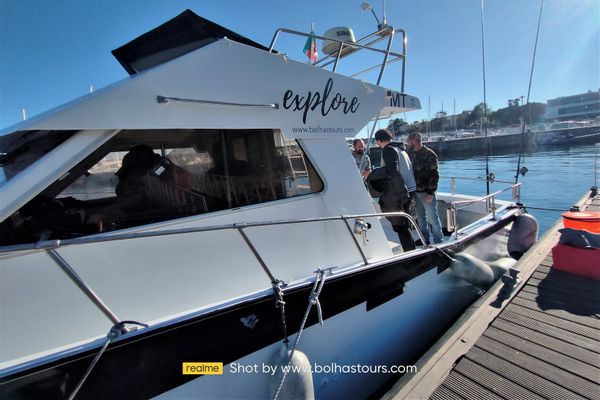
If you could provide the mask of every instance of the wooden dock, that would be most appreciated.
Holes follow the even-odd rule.
[[[382,399],[572,399],[600,399],[600,282],[586,278],[553,270],[551,248],[557,243],[563,223],[559,221],[516,265],[521,279],[507,299],[503,300],[506,289],[500,281],[477,301],[431,349],[416,364],[418,373],[403,376]],[[600,211],[600,196],[590,197],[589,193],[577,204],[583,209]]]

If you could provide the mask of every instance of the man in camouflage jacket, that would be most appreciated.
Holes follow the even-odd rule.
[[[436,193],[439,178],[438,169],[438,159],[436,154],[430,149],[422,145],[420,132],[413,132],[408,137],[407,144],[408,148],[412,150],[409,154],[411,158],[414,176],[416,183],[416,201],[415,201],[418,223],[425,239],[429,244],[432,239],[435,244],[442,242],[443,236],[440,220],[437,209]]]

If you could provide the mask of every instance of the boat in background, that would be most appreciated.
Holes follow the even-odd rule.
[[[401,366],[410,364],[479,294],[501,276],[536,239],[537,227],[515,202],[497,200],[499,194],[509,189],[518,203],[520,183],[482,197],[439,192],[437,201],[446,235],[445,242],[403,252],[385,217],[405,218],[424,244],[413,217],[404,213],[378,214],[344,141],[372,121],[420,108],[419,98],[404,93],[404,72],[398,90],[379,86],[388,63],[406,60],[405,31],[387,26],[354,42],[279,28],[269,48],[187,11],[113,52],[131,77],[1,132],[2,172],[0,216],[0,396],[4,398],[205,398],[276,397],[282,393],[329,398],[368,397]],[[273,49],[281,33],[326,41],[331,54],[315,65],[297,62]],[[369,55],[379,73],[374,84],[335,72],[337,66],[349,55]],[[308,369],[292,378],[251,368],[268,366],[281,371],[303,353]],[[186,375],[185,362],[223,363],[223,375],[210,375],[208,367]],[[391,50],[395,35],[402,34],[402,51]],[[347,368],[367,365],[367,370],[351,372]]]

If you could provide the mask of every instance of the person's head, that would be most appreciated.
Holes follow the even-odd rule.
[[[355,139],[353,142],[353,147],[356,154],[360,154],[359,155],[364,153],[364,149],[365,147],[364,143],[362,139]]]
[[[381,148],[385,147],[388,144],[392,141],[393,137],[391,133],[388,129],[379,129],[375,134],[375,138],[377,146]]]
[[[412,132],[408,135],[407,142],[407,146],[409,149],[416,150],[420,149],[422,145],[421,144],[422,137],[420,133],[418,132]]]
[[[131,176],[142,176],[150,171],[161,157],[155,153],[150,146],[143,144],[133,146],[130,150],[123,158],[121,167],[115,174],[121,179],[125,179]]]

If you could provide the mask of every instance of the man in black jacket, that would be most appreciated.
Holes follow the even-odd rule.
[[[383,189],[383,194],[379,198],[380,207],[383,212],[392,212],[403,211],[408,213],[411,201],[414,193],[415,185],[410,161],[405,151],[402,143],[393,142],[391,133],[386,129],[381,129],[375,133],[375,139],[377,144],[382,150],[384,163],[385,165],[374,170],[369,176],[372,181],[376,178],[384,181]],[[398,234],[400,242],[404,251],[415,250],[415,245],[409,230],[410,225],[408,220],[403,217],[387,217],[394,230]]]

